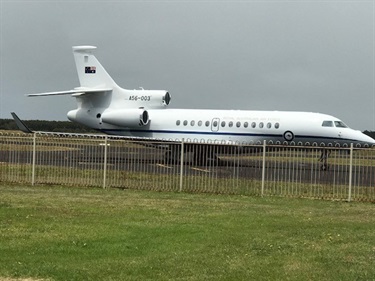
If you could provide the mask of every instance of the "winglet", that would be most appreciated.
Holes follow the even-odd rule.
[[[16,114],[17,113],[11,112],[11,114],[13,118],[16,123],[17,127],[23,132],[28,133],[32,133],[34,132],[30,130],[24,123]]]

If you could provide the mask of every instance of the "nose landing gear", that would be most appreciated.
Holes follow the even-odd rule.
[[[320,155],[319,162],[322,162],[322,164],[320,168],[323,171],[325,171],[329,169],[328,160],[328,158],[331,152],[328,150],[322,150],[321,157]]]

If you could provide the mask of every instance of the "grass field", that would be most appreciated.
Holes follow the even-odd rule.
[[[23,278],[57,280],[375,280],[375,205],[368,203],[351,203],[270,197],[266,198],[222,195],[207,195],[110,189],[54,187],[40,186],[36,187],[0,184],[0,278]]]

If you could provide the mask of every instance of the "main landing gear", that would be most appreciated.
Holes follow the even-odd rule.
[[[214,146],[200,146],[194,145],[196,146],[187,146],[184,150],[184,163],[192,163],[193,165],[204,166],[219,165],[220,160],[217,156],[217,151]],[[181,158],[181,149],[180,145],[172,145],[165,155],[165,164],[180,164]]]
[[[174,145],[174,144],[169,146],[169,150],[165,152],[165,163],[168,164],[177,164],[180,162],[181,150],[181,146],[179,145]]]

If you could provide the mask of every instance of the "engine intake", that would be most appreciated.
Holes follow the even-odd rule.
[[[103,112],[101,116],[102,122],[103,122],[114,125],[124,127],[135,127],[146,126],[149,122],[149,116],[148,111],[142,108],[138,108],[136,109],[128,109],[112,110],[107,112]]]

